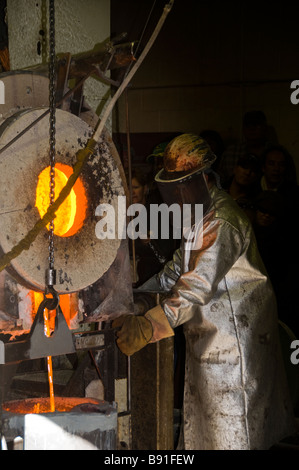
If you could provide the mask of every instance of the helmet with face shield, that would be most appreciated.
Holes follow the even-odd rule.
[[[157,173],[155,180],[165,203],[169,205],[176,203],[182,207],[185,203],[193,206],[196,204],[201,204],[203,209],[203,216],[210,206],[211,202],[210,195],[204,174],[212,165],[216,158],[206,141],[199,136],[194,134],[181,134],[170,142],[165,149],[163,158],[164,168]]]

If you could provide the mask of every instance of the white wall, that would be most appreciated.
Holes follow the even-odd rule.
[[[55,0],[55,30],[56,53],[70,53],[74,54],[87,51],[110,37],[110,0]],[[48,50],[47,33],[44,37],[40,34],[41,30],[48,32],[48,0],[7,0],[8,33],[11,70],[27,68],[47,62]],[[84,94],[89,105],[100,115],[110,96],[110,87],[93,78],[89,78],[86,82],[84,88]],[[42,46],[40,56],[37,51],[38,40]],[[108,121],[107,128],[111,127]]]

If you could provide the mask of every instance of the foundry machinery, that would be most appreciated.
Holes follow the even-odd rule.
[[[104,124],[114,104],[133,76],[153,44],[173,4],[172,0],[166,5],[151,37],[136,61],[134,43],[124,43],[124,34],[94,50],[74,56],[68,53],[55,57],[54,22],[54,0],[49,1],[49,64],[32,69],[3,73],[0,78],[5,94],[5,103],[1,104],[0,123],[0,402],[0,435],[2,448],[6,447],[5,436],[12,440],[20,435],[25,442],[24,449],[50,449],[57,444],[60,448],[109,449],[130,448],[132,428],[135,433],[135,449],[173,449],[173,348],[172,337],[148,346],[130,361],[116,347],[115,332],[111,325],[112,320],[122,314],[144,313],[159,302],[159,294],[135,294],[133,299],[129,250],[126,237],[99,236],[96,227],[103,208],[112,207],[118,225],[117,232],[124,234],[127,219],[120,214],[118,199],[130,199],[121,159]],[[32,402],[33,384],[30,396],[22,403],[23,411],[18,413],[18,400],[7,401],[7,391],[14,391],[10,385],[17,368],[42,359],[47,361],[49,395]],[[70,361],[87,351],[103,389],[101,399],[94,399],[94,391],[86,392],[82,385],[87,362],[82,361],[56,401],[57,410],[53,407],[52,358],[66,357]],[[115,87],[115,92],[100,121],[83,97],[84,82],[92,75]],[[117,79],[108,77],[107,71],[117,70]],[[87,372],[86,383],[92,386],[93,382]],[[80,400],[72,394],[78,387]],[[57,199],[54,188],[60,187]]]
[[[126,240],[97,238],[95,228],[98,219],[94,213],[99,205],[107,203],[116,206],[118,196],[128,196],[125,176],[119,156],[110,136],[105,128],[93,152],[93,156],[87,162],[72,190],[74,194],[61,218],[67,225],[58,235],[54,233],[55,251],[56,280],[52,282],[45,278],[49,261],[48,232],[45,227],[35,236],[33,241],[8,263],[0,273],[0,342],[1,406],[5,399],[12,373],[16,371],[17,365],[24,361],[66,355],[70,356],[86,350],[90,353],[104,385],[103,397],[105,410],[106,404],[115,402],[115,379],[127,377],[127,368],[115,345],[115,333],[111,327],[111,320],[119,314],[133,312],[133,299],[131,286],[130,263]],[[0,78],[5,90],[5,104],[1,105],[0,125],[0,225],[0,253],[2,260],[23,240],[43,214],[37,204],[37,189],[41,175],[49,165],[49,77],[47,72],[41,67],[34,70],[25,70],[3,73]],[[68,180],[75,162],[76,156],[86,145],[98,120],[97,116],[84,100],[83,87],[85,80],[92,74],[109,82],[105,75],[108,70],[125,67],[133,61],[132,44],[115,44],[111,42],[96,52],[81,54],[75,58],[68,54],[60,56],[55,73],[55,165],[64,182]],[[51,336],[44,335],[44,311],[52,312]],[[127,384],[126,396],[127,400],[123,410],[124,415],[129,414],[129,393]],[[4,412],[1,421],[4,427],[10,421]],[[93,352],[100,353],[100,364],[96,361]],[[47,190],[40,188],[42,201]],[[115,439],[108,442],[115,447]],[[73,88],[68,84],[72,78]],[[114,416],[113,408],[109,415]],[[69,212],[76,213],[70,217]]]

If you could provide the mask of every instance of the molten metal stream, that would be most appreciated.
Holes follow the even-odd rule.
[[[41,408],[39,403],[35,404],[32,412],[34,413],[49,412],[47,411],[53,412],[58,410],[57,398],[54,398],[53,370],[52,363],[52,357],[48,356],[47,359],[47,368],[49,387],[49,404],[43,403]],[[74,320],[78,313],[77,309],[78,303],[77,294],[71,294],[60,295],[60,305],[63,311],[63,313],[69,327],[73,319]],[[56,313],[55,310],[51,311],[44,309],[44,333],[48,338],[55,327],[55,317]],[[31,299],[33,317],[35,316],[43,299],[43,293],[40,292],[30,291],[29,295]],[[59,411],[63,411],[60,406]]]
[[[55,412],[55,400],[54,393],[53,376],[52,357],[48,355],[47,360],[47,370],[48,374],[49,390],[50,406],[50,410],[51,412]],[[47,337],[51,336],[50,335],[49,317],[49,313],[47,309],[45,309],[44,312],[44,332]]]

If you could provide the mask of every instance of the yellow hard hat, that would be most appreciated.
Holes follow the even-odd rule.
[[[160,180],[173,180],[188,176],[199,171],[203,171],[211,166],[216,159],[216,158],[206,141],[199,136],[191,133],[189,134],[182,134],[176,137],[169,143],[165,149],[163,158],[164,168],[158,174],[156,178]]]

